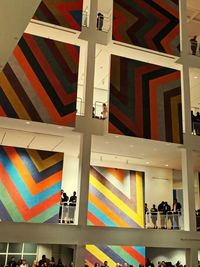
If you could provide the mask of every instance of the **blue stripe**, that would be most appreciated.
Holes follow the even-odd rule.
[[[88,210],[93,214],[107,226],[115,227],[118,226],[103,213],[98,209],[90,202],[88,202]]]

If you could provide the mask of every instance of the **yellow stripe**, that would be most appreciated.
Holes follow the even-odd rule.
[[[9,82],[6,77],[4,73],[2,71],[0,74],[0,84],[4,92],[12,106],[15,111],[20,119],[32,120],[31,119],[29,115],[25,109],[23,105],[20,101],[20,100],[14,90],[14,89]]]
[[[143,229],[144,225],[144,208],[143,191],[143,178],[141,173],[140,172],[136,172],[136,191],[137,207],[137,213],[138,215],[141,219],[141,221],[140,225]]]
[[[104,195],[115,205],[123,211],[128,216],[139,225],[142,227],[143,223],[143,218],[141,215],[141,213],[139,213],[139,215],[136,213],[122,201],[108,189],[102,184],[91,174],[90,175],[90,183],[95,187]],[[138,210],[139,212],[139,209]]]
[[[27,151],[31,159],[38,170],[38,171],[42,171],[62,160],[63,160],[63,153],[56,153],[50,157],[46,159],[41,159],[41,158],[37,151],[32,150],[28,149],[27,150]]]
[[[86,245],[86,249],[99,260],[103,262],[106,261],[108,261],[108,266],[111,267],[116,267],[116,263],[109,257],[103,252],[95,246],[93,245]]]

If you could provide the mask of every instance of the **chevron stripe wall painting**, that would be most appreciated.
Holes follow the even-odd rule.
[[[178,56],[180,55],[180,40],[179,17],[179,0],[130,0],[132,1],[124,0],[114,0],[113,13],[113,39],[119,41],[153,50]]]
[[[52,24],[68,28],[75,29],[73,30],[81,31],[82,19],[83,0],[42,0],[42,1],[37,10],[33,18],[34,19]]]
[[[126,262],[130,265],[137,267],[141,264],[145,267],[145,249],[144,247],[132,246],[118,246],[98,245],[87,245],[86,248],[86,261],[89,266],[89,267],[93,267],[95,263],[99,263],[101,267],[102,264],[103,266],[104,261],[108,261],[108,266],[111,267],[116,267],[117,262],[118,263],[122,265]]]
[[[111,60],[110,98],[109,107],[109,133],[118,134],[138,137],[162,141],[177,143],[182,143],[182,114],[181,91],[181,86],[180,71],[147,63],[112,55]]]
[[[73,127],[75,124],[78,75],[79,55],[79,47],[72,45],[24,33],[8,62],[0,74],[0,116],[54,124]]]
[[[24,222],[41,223],[58,223],[59,206],[63,164],[63,153],[50,152],[20,148],[9,147],[5,146],[0,146],[0,220],[3,221]]]
[[[144,172],[124,170],[112,168],[100,167],[93,166],[90,170],[90,183],[89,190],[88,213],[88,225],[103,226],[134,228],[144,228],[144,201],[143,192],[144,188],[143,184]]]

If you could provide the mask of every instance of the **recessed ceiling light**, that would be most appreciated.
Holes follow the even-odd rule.
[[[26,124],[31,124],[31,122],[30,121],[26,121]]]
[[[166,164],[165,163],[165,167],[168,167],[170,165]]]
[[[198,76],[194,76],[194,79],[198,79]]]
[[[150,164],[150,162],[146,162],[146,164]]]
[[[61,126],[56,127],[59,129],[60,129],[64,128]]]

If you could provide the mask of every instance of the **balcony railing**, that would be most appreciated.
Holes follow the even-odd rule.
[[[59,223],[64,224],[74,224],[74,220],[75,216],[76,206],[72,206],[70,205],[66,202],[62,202],[62,204],[60,206],[60,214]]]
[[[161,229],[174,229],[178,230],[183,229],[183,217],[181,213],[179,212],[174,212],[170,211],[165,214],[160,212],[153,212],[153,214],[149,213],[149,212],[145,214],[145,224],[146,228]]]

